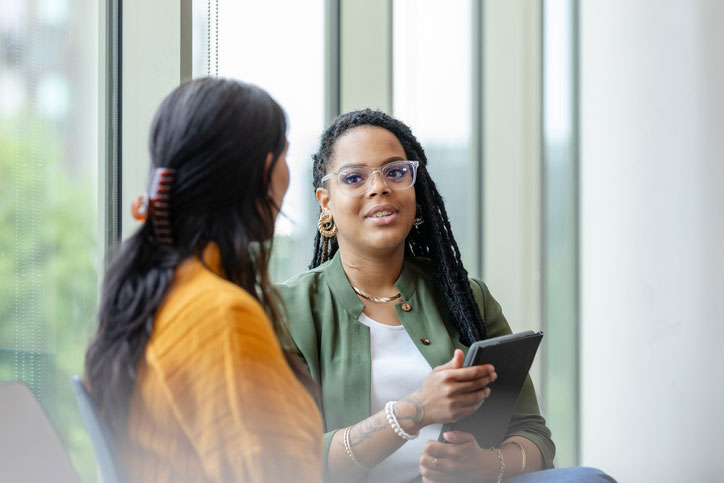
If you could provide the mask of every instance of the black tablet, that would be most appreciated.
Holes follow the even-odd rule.
[[[544,332],[525,331],[520,333],[492,338],[476,342],[470,347],[464,363],[465,367],[483,364],[493,364],[498,378],[489,385],[491,393],[482,406],[473,414],[457,422],[444,425],[439,437],[439,441],[444,441],[442,434],[447,431],[458,430],[472,433],[481,448],[499,447],[505,437],[509,423],[518,401],[522,388],[531,366]]]

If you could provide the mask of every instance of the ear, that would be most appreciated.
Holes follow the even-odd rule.
[[[268,179],[268,178],[270,174],[269,170],[270,170],[273,159],[273,153],[269,152],[266,157],[264,171],[264,179]]]
[[[320,208],[324,212],[331,212],[331,206],[329,192],[324,188],[321,187],[316,189],[315,195]]]

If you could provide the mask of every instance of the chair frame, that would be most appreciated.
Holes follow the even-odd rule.
[[[129,481],[115,440],[108,426],[101,416],[95,403],[88,392],[82,379],[76,375],[71,379],[71,385],[82,417],[87,431],[91,439],[104,483],[125,483]]]

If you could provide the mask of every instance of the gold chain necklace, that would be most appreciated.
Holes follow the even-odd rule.
[[[355,293],[364,298],[368,300],[380,303],[385,303],[393,301],[397,299],[401,298],[401,293],[397,293],[396,295],[389,297],[377,297],[371,296],[362,291],[353,285],[350,284],[355,292]]]

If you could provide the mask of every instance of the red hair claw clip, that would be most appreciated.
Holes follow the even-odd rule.
[[[160,243],[172,245],[173,241],[171,234],[169,215],[169,204],[170,200],[171,186],[175,176],[176,170],[167,168],[156,168],[152,174],[150,186],[148,195],[142,195],[132,202],[131,209],[132,214],[135,219],[144,222],[150,215],[156,238]]]

